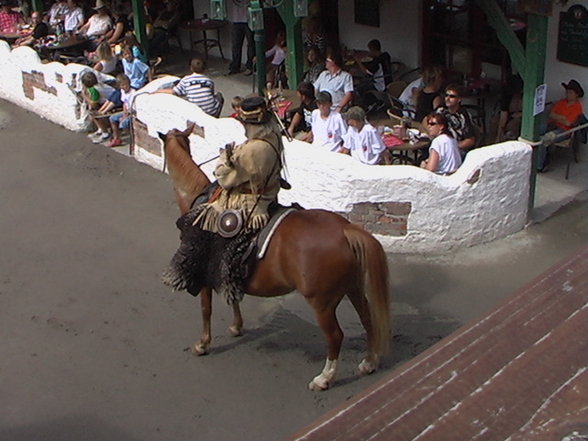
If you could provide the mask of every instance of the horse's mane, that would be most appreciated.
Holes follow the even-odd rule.
[[[203,191],[210,183],[208,178],[197,165],[193,160],[191,156],[181,143],[185,142],[189,151],[189,140],[181,133],[170,133],[166,140],[165,153],[169,172],[173,179],[177,190],[185,194],[195,197]]]

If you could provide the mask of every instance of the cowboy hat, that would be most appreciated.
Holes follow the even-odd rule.
[[[563,83],[561,83],[562,85],[565,89],[569,89],[575,91],[580,98],[584,96],[584,91],[580,84],[575,80],[571,79],[568,83],[569,84]]]

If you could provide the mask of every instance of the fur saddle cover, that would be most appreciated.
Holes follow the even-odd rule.
[[[245,293],[244,288],[245,282],[251,273],[257,259],[261,259],[279,223],[291,212],[302,207],[284,207],[276,204],[270,208],[271,220],[261,231],[248,231],[244,229],[233,238],[224,238],[215,233],[203,230],[196,226],[192,225],[202,210],[202,206],[198,206],[179,218],[176,223],[180,233],[180,246],[162,275],[162,282],[176,290],[186,290],[195,297],[203,287],[209,287],[224,295],[228,305],[241,301]]]

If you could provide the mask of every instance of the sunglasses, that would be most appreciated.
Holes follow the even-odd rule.
[[[446,92],[445,97],[454,98],[459,98],[459,95],[451,94],[447,93]]]
[[[440,124],[434,121],[430,121],[426,123],[430,126],[434,126]]]

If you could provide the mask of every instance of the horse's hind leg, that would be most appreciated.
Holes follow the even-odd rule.
[[[336,370],[336,366],[343,338],[343,333],[336,318],[336,309],[338,302],[328,305],[322,308],[317,307],[312,301],[311,304],[315,310],[318,323],[326,337],[327,341],[328,349],[327,359],[324,367],[321,373],[315,377],[309,384],[309,389],[315,391],[320,391],[328,389],[335,376]]]
[[[202,333],[199,342],[195,343],[192,349],[192,353],[199,355],[205,355],[208,353],[211,341],[211,326],[212,304],[212,290],[209,288],[203,288],[200,293],[202,321]]]
[[[362,375],[370,374],[377,370],[379,363],[379,357],[376,349],[374,346],[373,330],[371,320],[370,307],[361,287],[356,287],[349,292],[348,296],[352,304],[358,315],[367,335],[368,351],[367,357],[362,360],[358,367],[359,370]]]
[[[240,309],[239,302],[232,303],[233,313],[233,321],[232,325],[228,327],[229,332],[232,336],[237,337],[242,335],[243,321],[242,315]]]

